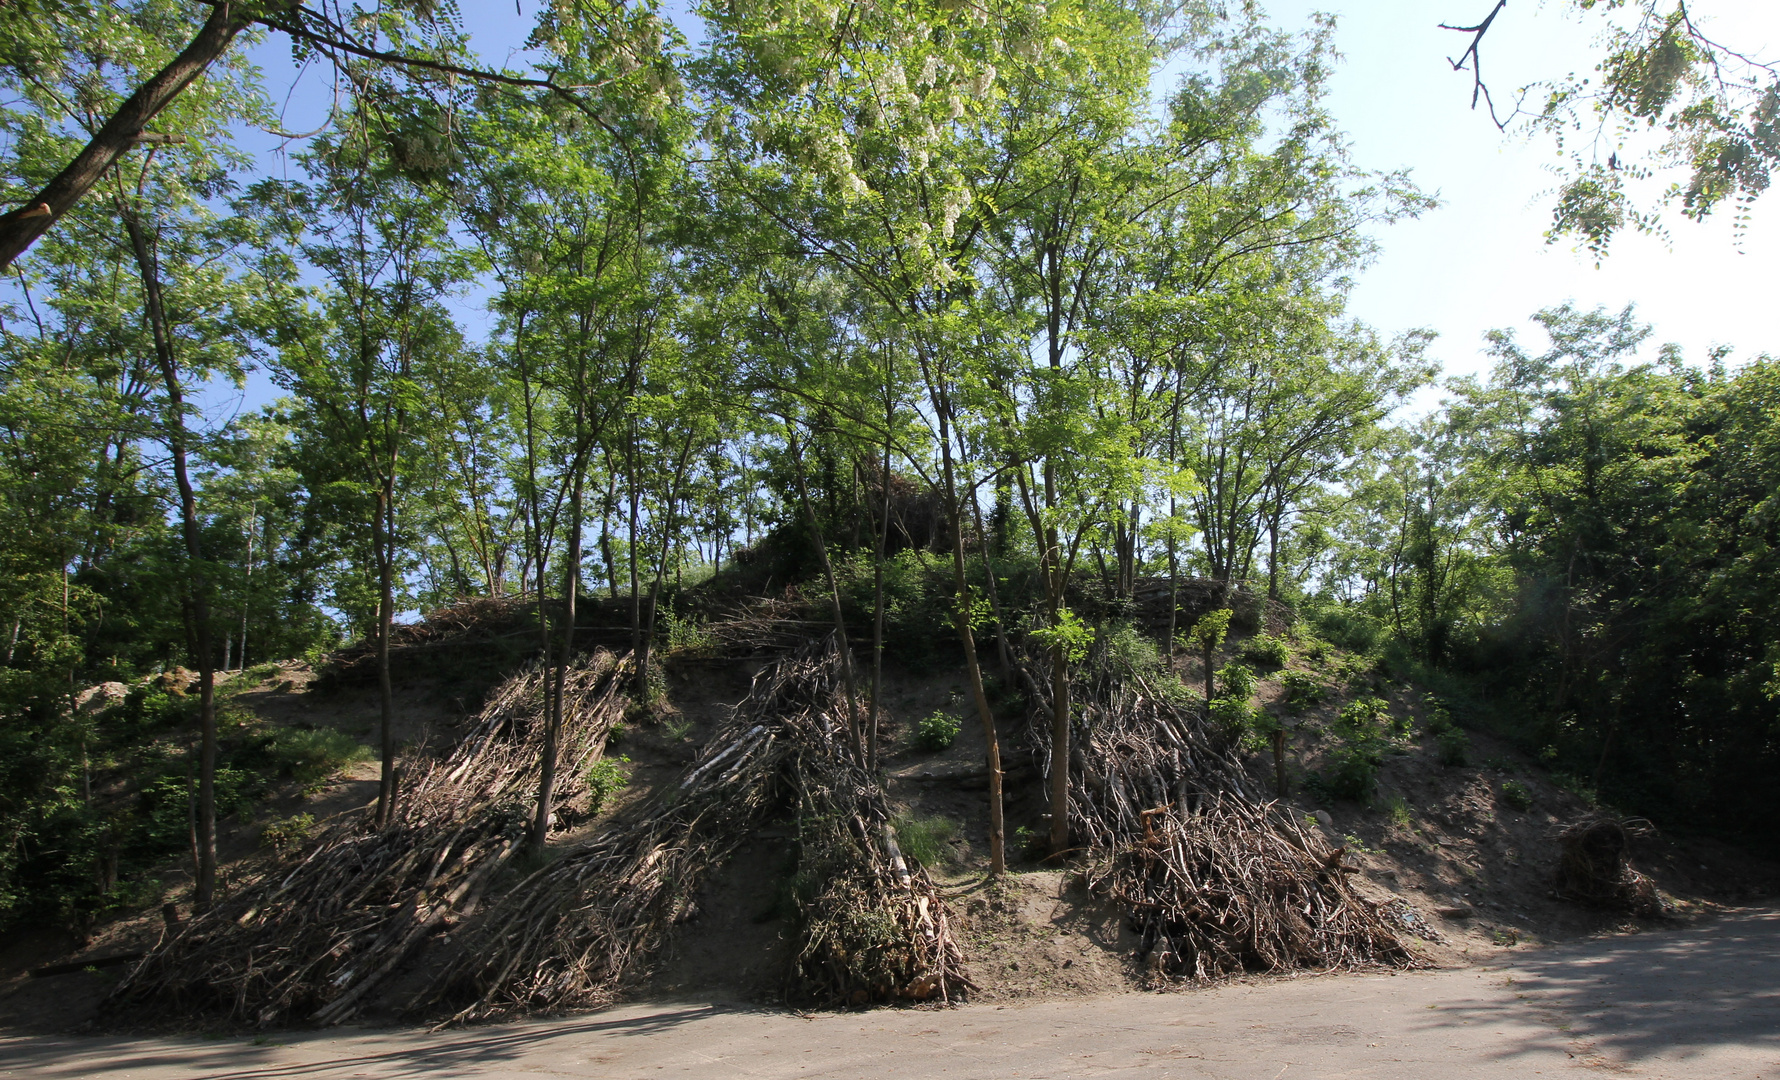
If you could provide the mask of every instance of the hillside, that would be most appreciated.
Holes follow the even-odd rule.
[[[1282,808],[1339,850],[1353,888],[1395,921],[1421,964],[1462,965],[1520,949],[1700,918],[1776,890],[1776,868],[1706,839],[1654,834],[1636,838],[1635,865],[1654,880],[1665,910],[1652,919],[1581,904],[1558,894],[1559,829],[1596,811],[1573,784],[1484,730],[1468,729],[1423,688],[1389,679],[1367,659],[1320,642],[1262,635],[1235,638],[1215,661],[1263,655],[1253,701],[1285,725],[1289,795]],[[1079,850],[1060,860],[1042,857],[1044,794],[1018,697],[1000,696],[1011,873],[989,882],[982,732],[967,721],[944,750],[922,744],[923,719],[962,713],[968,680],[962,667],[889,663],[882,688],[884,790],[904,853],[929,871],[948,902],[975,999],[997,1001],[1192,984],[1147,963],[1128,917],[1103,887],[1105,854]],[[788,894],[797,865],[798,823],[772,810],[701,887],[662,952],[624,992],[634,997],[699,995],[765,1002],[783,1000],[795,936]],[[553,833],[552,851],[572,851],[619,817],[672,789],[773,657],[726,657],[706,642],[668,656],[664,694],[648,709],[631,709],[611,732],[605,756],[618,767],[596,812]],[[8,1025],[58,1028],[98,1021],[97,1005],[128,967],[79,970],[89,962],[141,951],[166,935],[168,909],[189,919],[189,865],[174,857],[158,864],[138,905],[93,924],[84,942],[54,933],[21,934],[5,949],[2,1016]],[[365,814],[376,793],[375,763],[348,760],[321,777],[285,778],[230,814],[219,835],[225,890],[244,889],[300,859],[304,838]],[[399,654],[400,739],[408,768],[452,746],[498,680],[500,665],[439,658],[457,652],[488,653],[499,628],[416,628]],[[377,715],[375,697],[347,652],[317,671],[302,663],[267,665],[225,683],[239,744],[253,744],[279,731],[336,732],[355,740],[369,739]],[[1342,787],[1343,754],[1351,757],[1357,713],[1368,713],[1377,774],[1365,793]],[[1195,686],[1203,679],[1200,660],[1182,655],[1166,665],[1152,649],[1137,659]],[[1276,779],[1271,754],[1261,749],[1243,754],[1254,789],[1269,792]],[[416,989],[415,976],[398,980],[365,1016],[394,1015],[398,997]],[[491,887],[491,901],[521,876],[511,869]],[[68,974],[32,978],[29,970],[72,966]]]

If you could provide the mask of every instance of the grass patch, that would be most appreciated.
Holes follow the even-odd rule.
[[[898,843],[905,857],[924,866],[932,867],[953,861],[954,853],[950,843],[957,835],[958,827],[952,819],[937,815],[925,818],[899,816],[892,821]]]

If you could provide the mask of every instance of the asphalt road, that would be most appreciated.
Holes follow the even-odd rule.
[[[1674,1080],[1780,1080],[1780,910],[1746,910],[1697,928],[1601,940],[1545,951],[1511,951],[1479,968],[1394,975],[1320,976],[1165,994],[1127,994],[1018,1006],[976,1005],[948,1011],[889,1010],[801,1017],[791,1013],[705,1003],[646,1003],[568,1018],[433,1034],[410,1030],[351,1030],[283,1035],[257,1046],[250,1040],[0,1037],[0,1077],[125,1080],[271,1080],[281,1078],[599,1077],[922,1078],[1211,1078],[1221,1080],[1504,1078],[1578,1076],[1593,1072]]]

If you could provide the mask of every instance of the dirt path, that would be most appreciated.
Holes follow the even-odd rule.
[[[1780,1080],[1780,910],[1744,910],[1701,928],[1602,940],[1546,951],[1504,955],[1503,962],[1461,970],[1234,984],[1179,994],[1126,994],[1020,1006],[975,1006],[949,1012],[907,1010],[814,1016],[704,1003],[630,1005],[555,1022],[533,1022],[435,1035],[412,1031],[359,1031],[288,1035],[257,1045],[248,1039],[0,1038],[0,1077],[125,1080],[271,1080],[275,1078],[628,1077],[1172,1077],[1229,1080],[1355,1077],[1412,1080],[1576,1075],[1579,1070],[1678,1080]]]

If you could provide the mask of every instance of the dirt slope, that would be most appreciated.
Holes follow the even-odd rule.
[[[1536,946],[1649,929],[1627,916],[1580,907],[1553,894],[1556,828],[1589,810],[1581,798],[1555,785],[1540,766],[1484,733],[1472,732],[1468,766],[1442,766],[1431,738],[1411,736],[1383,760],[1377,796],[1368,803],[1312,798],[1305,781],[1325,768],[1337,740],[1329,725],[1341,706],[1355,694],[1379,692],[1421,731],[1425,704],[1415,687],[1366,685],[1336,690],[1328,700],[1295,716],[1285,714],[1281,674],[1275,671],[1261,682],[1260,701],[1284,717],[1290,729],[1291,812],[1313,817],[1361,868],[1362,889],[1380,901],[1396,900],[1424,958],[1442,967],[1502,960]],[[1014,873],[1001,883],[985,884],[987,834],[983,735],[966,707],[963,670],[890,666],[885,675],[883,759],[890,795],[908,828],[931,834],[935,869],[948,887],[982,1002],[1009,1002],[1121,992],[1151,986],[1117,910],[1086,888],[1080,867],[1033,859],[1025,838],[1044,832],[1042,786],[1024,750],[1023,721],[1010,710],[1000,731],[1008,775],[1008,824]],[[784,915],[792,830],[783,821],[769,824],[699,899],[699,909],[643,994],[776,1003],[791,937]],[[681,661],[670,664],[667,699],[630,717],[608,752],[625,758],[630,785],[609,802],[608,813],[672,782],[765,661]],[[159,906],[101,925],[82,948],[57,935],[22,936],[0,951],[0,1025],[36,1030],[65,1029],[94,1019],[93,1006],[117,977],[118,968],[31,980],[27,969],[56,961],[99,959],[151,945],[161,928]],[[1641,843],[1637,862],[1672,899],[1681,922],[1712,916],[1724,906],[1777,891],[1775,868],[1713,843],[1658,835]],[[236,700],[271,724],[327,724],[369,740],[374,729],[377,702],[370,686],[320,684],[301,665],[287,665]],[[303,811],[319,818],[361,812],[375,796],[375,764],[363,763],[314,794],[285,791],[251,817],[223,825],[224,883],[244,880],[268,866],[258,835],[265,822]],[[460,679],[414,672],[399,689],[399,737],[410,749],[445,745],[456,723],[480,703]],[[936,754],[916,747],[919,720],[943,710],[965,717],[953,746]],[[179,903],[187,880],[183,867],[169,864],[164,875],[167,897]],[[1503,793],[1509,779],[1526,788],[1531,805],[1515,810]],[[1273,770],[1262,754],[1253,763],[1257,790],[1270,790]],[[595,820],[557,838],[567,846],[598,825]],[[1190,685],[1200,677],[1191,660],[1179,664]]]

